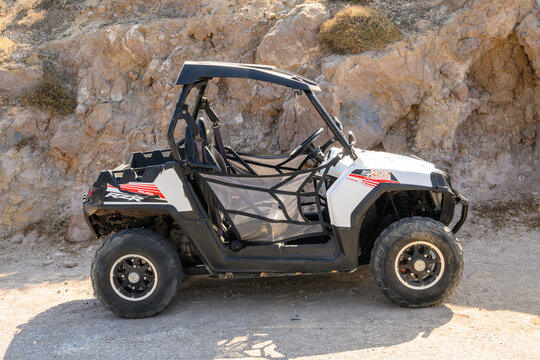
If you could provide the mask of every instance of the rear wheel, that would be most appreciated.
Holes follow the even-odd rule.
[[[371,270],[376,283],[380,289],[388,298],[402,306],[413,307],[422,307],[437,304],[450,295],[460,281],[463,270],[463,257],[461,245],[450,229],[443,224],[430,218],[418,217],[412,217],[403,219],[392,224],[380,234],[374,245],[371,256]]]
[[[169,242],[160,235],[147,229],[126,229],[115,234],[106,239],[95,255],[91,270],[92,284],[96,295],[106,308],[121,316],[135,318],[152,316],[162,311],[174,297],[180,285],[181,273],[181,267],[178,255]]]

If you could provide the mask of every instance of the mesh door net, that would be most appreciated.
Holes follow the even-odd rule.
[[[204,174],[200,174],[215,197],[219,200],[226,214],[242,240],[247,242],[270,243],[281,242],[289,239],[326,233],[326,224],[322,220],[319,195],[320,185],[318,173],[327,172],[327,166],[307,171],[303,171],[276,176],[227,176]],[[318,206],[318,221],[309,221],[301,212],[302,200],[308,198],[312,201],[315,196]],[[315,191],[305,191],[307,184],[315,182]]]
[[[289,158],[286,156],[253,156],[242,154],[242,159],[259,175],[272,175],[276,174],[287,173],[298,170],[301,165],[305,163],[307,155],[300,155],[280,166],[279,165]],[[237,159],[233,157],[227,157],[228,161],[237,169],[239,173],[249,173],[249,170]]]

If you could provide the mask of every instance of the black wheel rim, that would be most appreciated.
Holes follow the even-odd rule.
[[[401,283],[410,289],[421,290],[429,288],[435,285],[441,278],[444,273],[445,267],[445,261],[441,251],[433,244],[423,241],[417,241],[409,244],[402,248],[398,253],[395,260],[395,273]]]
[[[128,254],[118,259],[111,268],[110,275],[110,282],[113,289],[117,295],[126,300],[131,301],[140,301],[149,297],[154,291],[158,282],[158,273],[153,263],[143,256],[135,254]]]

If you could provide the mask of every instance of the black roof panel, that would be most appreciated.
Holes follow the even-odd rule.
[[[313,81],[302,77],[293,73],[279,69],[273,66],[257,64],[247,64],[220,62],[203,61],[185,61],[178,77],[176,85],[194,84],[199,79],[219,77],[220,78],[245,78],[273,83],[289,87],[294,89],[305,90],[320,91],[319,86]]]

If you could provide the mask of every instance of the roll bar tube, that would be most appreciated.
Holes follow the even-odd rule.
[[[332,131],[336,138],[341,144],[346,152],[354,159],[358,158],[357,157],[352,147],[345,138],[341,130],[337,126],[325,109],[315,96],[312,91],[308,90],[303,91],[316,109],[319,114]]]
[[[182,111],[186,110],[185,102],[192,88],[199,88],[199,92],[194,110],[194,119],[197,115],[201,106],[200,104],[205,92],[208,81],[208,79],[203,79],[189,85],[184,85],[180,94],[167,131],[167,141],[170,148],[172,157],[176,161],[181,162],[182,160],[177,147],[174,137],[174,133],[179,119],[184,117]],[[195,129],[198,135],[198,127]]]
[[[181,162],[181,157],[175,142],[174,137],[174,132],[182,110],[182,107],[191,89],[191,86],[184,86],[178,100],[173,114],[167,131],[167,139],[173,159],[178,162]]]
[[[194,115],[197,116],[200,108],[203,95],[205,91],[208,79],[204,79],[193,84],[184,86],[179,97],[167,131],[167,140],[174,160],[180,162],[182,161],[174,139],[174,132],[176,128],[178,120],[182,117],[182,111],[185,110],[184,104],[192,88],[197,87],[200,89],[194,111]],[[332,131],[335,137],[343,147],[347,154],[351,156],[354,160],[357,157],[352,147],[345,138],[342,132],[337,126],[325,109],[315,96],[311,90],[304,90],[304,92],[322,118]]]

